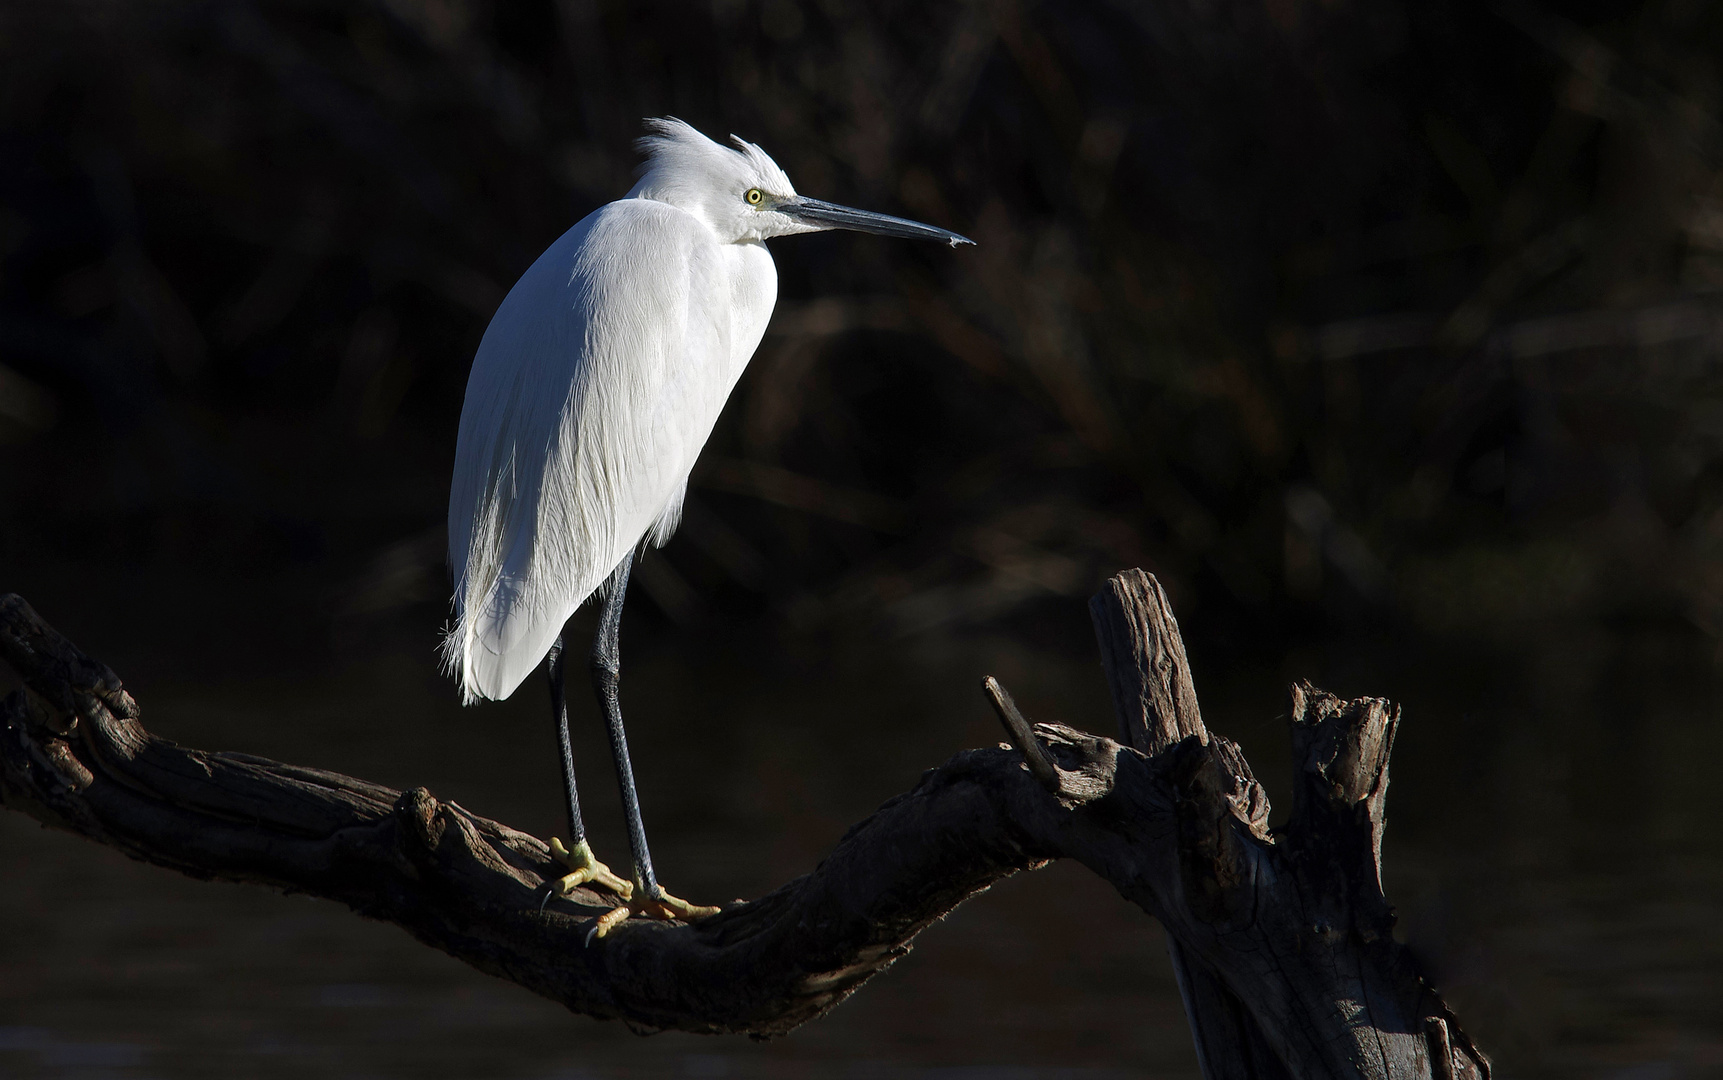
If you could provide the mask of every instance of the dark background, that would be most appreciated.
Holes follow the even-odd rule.
[[[1273,794],[1285,792],[1281,685],[1294,676],[1406,703],[1385,859],[1404,930],[1505,1076],[1723,1076],[1723,924],[1717,661],[1723,601],[1723,12],[1699,0],[1561,4],[1241,0],[1125,4],[378,0],[368,3],[12,3],[0,5],[0,582],[121,673],[162,733],[432,789],[541,835],[562,829],[541,692],[463,712],[433,653],[449,605],[442,522],[464,380],[481,332],[512,281],[568,225],[631,186],[641,117],[668,114],[761,143],[806,194],[946,225],[979,241],[962,251],[841,233],[777,241],[778,313],[696,471],[681,533],[641,565],[628,614],[626,696],[661,875],[692,900],[756,894],[809,867],[848,825],[956,748],[998,739],[973,680],[997,672],[1036,716],[1110,730],[1083,601],[1112,570],[1142,564],[1172,590],[1212,726],[1242,740]],[[1010,883],[930,932],[918,952],[827,1020],[770,1045],[669,1035],[650,1040],[566,1014],[326,905],[178,880],[6,817],[0,844],[0,1075],[1003,1076],[1195,1075],[1155,927],[1069,867]],[[579,746],[600,855],[620,862],[624,843],[589,709]]]

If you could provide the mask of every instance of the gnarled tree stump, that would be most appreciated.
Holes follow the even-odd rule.
[[[1389,754],[1400,712],[1380,698],[1344,702],[1304,684],[1293,688],[1291,718],[1298,773],[1292,821],[1279,831],[1267,828],[1268,801],[1236,745],[1203,727],[1177,627],[1160,585],[1140,570],[1116,575],[1091,606],[1118,713],[1122,742],[1023,719],[997,682],[985,686],[1015,746],[961,752],[853,828],[813,873],[692,925],[633,919],[586,948],[585,929],[612,901],[595,892],[539,909],[545,883],[562,871],[542,842],[417,789],[403,793],[342,775],[239,754],[189,750],[149,734],[117,676],[47,626],[19,596],[0,597],[0,653],[27,686],[0,703],[0,804],[147,861],[203,878],[256,882],[340,901],[362,915],[397,923],[423,942],[583,1013],[651,1028],[774,1036],[822,1014],[906,952],[918,931],[999,879],[1061,857],[1079,860],[1164,924],[1205,1077],[1489,1078],[1489,1065],[1392,935],[1393,914],[1381,890],[1379,866]]]

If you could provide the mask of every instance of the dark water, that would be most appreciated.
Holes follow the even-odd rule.
[[[924,933],[913,953],[826,1018],[770,1043],[666,1033],[646,1038],[565,1011],[331,904],[250,887],[195,882],[0,813],[0,1077],[292,1076],[549,1077],[1195,1077],[1195,1064],[1157,926],[1081,868],[1063,864],[1006,882]],[[1616,635],[1545,628],[1539,647],[1492,666],[1390,641],[1343,642],[1242,671],[1199,657],[1199,688],[1211,726],[1238,738],[1284,808],[1283,680],[1315,674],[1340,693],[1388,693],[1405,703],[1385,853],[1388,893],[1458,1013],[1507,1076],[1672,1079],[1723,1074],[1723,795],[1714,775],[1723,745],[1713,667],[1678,631]],[[1104,687],[1089,657],[999,640],[786,644],[747,632],[662,632],[639,645],[625,672],[625,696],[656,857],[668,886],[697,901],[756,895],[811,867],[848,826],[955,750],[999,740],[975,680],[998,673],[1036,717],[1110,730]],[[360,627],[282,622],[287,596],[248,603],[207,594],[199,628],[176,636],[137,633],[145,596],[109,606],[57,599],[48,579],[37,607],[129,681],[154,731],[193,745],[238,749],[351,772],[398,786],[422,783],[476,811],[545,835],[559,830],[557,783],[540,693],[466,712],[434,670],[430,631],[409,621]],[[596,719],[580,694],[578,753],[599,855],[621,862],[626,848]]]

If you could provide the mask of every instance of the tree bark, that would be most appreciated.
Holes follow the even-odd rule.
[[[1300,769],[1292,822],[1270,833],[1267,800],[1235,745],[1205,730],[1166,595],[1150,575],[1133,570],[1115,577],[1092,604],[1104,664],[1119,710],[1123,744],[1056,725],[1029,725],[995,681],[986,686],[1015,746],[960,752],[851,829],[813,873],[692,925],[633,919],[587,947],[584,932],[612,900],[589,891],[539,909],[546,882],[562,872],[543,842],[416,789],[404,793],[342,775],[241,755],[188,749],[148,734],[119,678],[46,625],[19,596],[0,597],[0,654],[26,684],[0,704],[0,804],[155,864],[203,878],[255,882],[341,901],[362,915],[397,923],[423,942],[583,1013],[643,1028],[776,1035],[818,1017],[906,952],[919,930],[1001,878],[1063,856],[1082,862],[1163,923],[1206,1077],[1489,1078],[1488,1064],[1391,934],[1392,913],[1380,890],[1379,857],[1388,758],[1399,710],[1376,698],[1344,703],[1305,684],[1292,689],[1293,740]]]

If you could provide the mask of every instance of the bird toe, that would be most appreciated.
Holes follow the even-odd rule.
[[[550,894],[565,898],[576,889],[589,884],[613,893],[627,901],[633,894],[633,883],[612,872],[609,867],[596,859],[585,841],[578,842],[572,850],[565,847],[559,838],[552,838],[550,844],[553,854],[571,871],[550,884]]]

